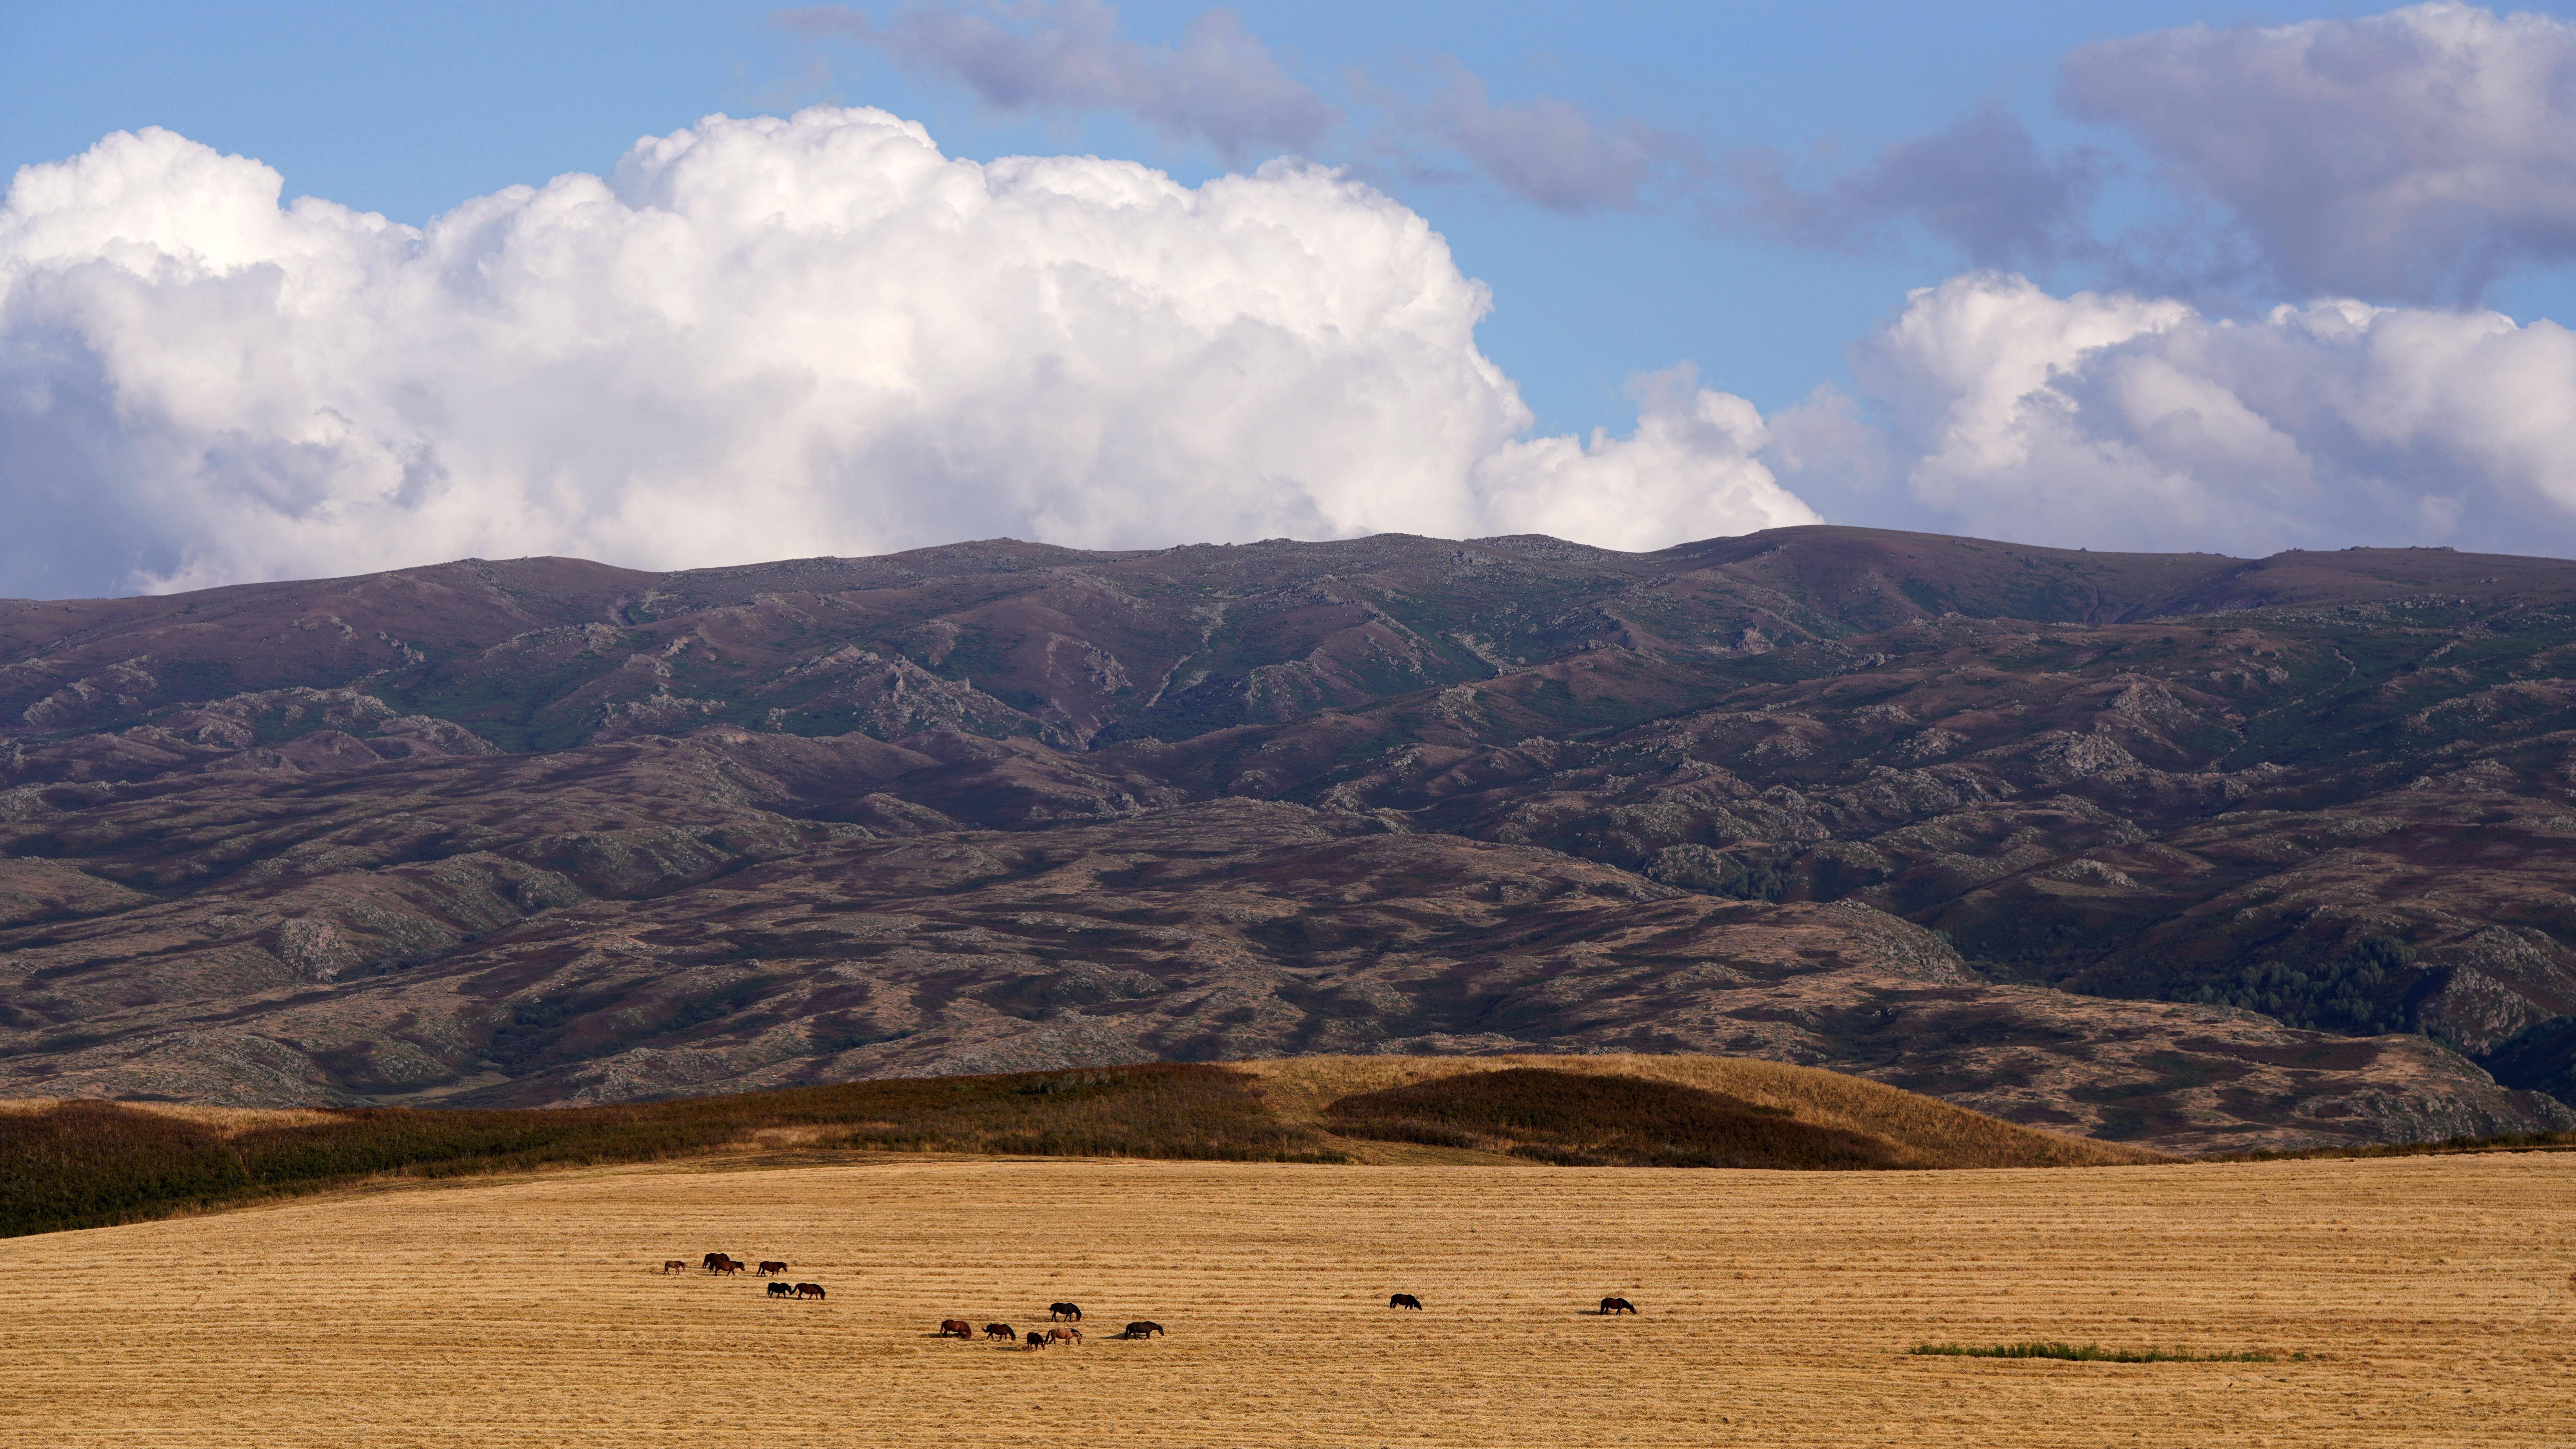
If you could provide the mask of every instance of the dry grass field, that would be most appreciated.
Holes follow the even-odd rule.
[[[889,1157],[825,1167],[702,1161],[304,1198],[218,1215],[0,1241],[0,1443],[29,1446],[938,1445],[2566,1445],[2576,1440],[2576,1153],[1944,1173],[1800,1173]],[[2031,1339],[2308,1353],[2307,1361],[2133,1365],[1908,1357],[1916,1342]],[[1038,1326],[1059,1297],[1089,1309],[1087,1345],[1034,1352],[929,1337],[943,1316]],[[768,1302],[756,1281],[653,1271],[712,1249],[785,1260],[832,1293],[824,1304]],[[1640,1316],[1603,1319],[1581,1310],[1614,1291],[1639,1303]],[[1130,1317],[1162,1321],[1165,1339],[1106,1341]],[[1389,1312],[1390,1291],[1419,1293],[1425,1312]]]

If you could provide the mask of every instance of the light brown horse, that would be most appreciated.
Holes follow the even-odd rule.
[[[1082,1331],[1078,1328],[1057,1327],[1049,1330],[1045,1336],[1048,1341],[1079,1345],[1083,1339]]]

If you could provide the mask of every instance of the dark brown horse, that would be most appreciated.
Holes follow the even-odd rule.
[[[746,1265],[724,1253],[708,1253],[703,1260],[705,1270],[712,1273],[738,1273],[746,1270]]]
[[[1420,1310],[1423,1306],[1416,1295],[1404,1293],[1397,1293],[1390,1296],[1388,1304],[1390,1309],[1403,1309]]]
[[[1131,1321],[1127,1326],[1121,1337],[1132,1340],[1164,1334],[1164,1329],[1160,1324],[1148,1321]]]
[[[1078,1322],[1083,1318],[1082,1311],[1078,1305],[1070,1302],[1058,1302],[1049,1304],[1050,1320],[1065,1319]]]
[[[1608,1316],[1618,1313],[1636,1314],[1638,1309],[1626,1298],[1613,1296],[1602,1298],[1598,1310],[1601,1316]]]
[[[798,1299],[812,1298],[819,1300],[826,1298],[826,1291],[822,1285],[809,1282],[801,1282],[794,1285],[793,1294]]]
[[[968,1321],[951,1318],[942,1321],[938,1335],[943,1338],[954,1337],[963,1340],[971,1341],[973,1337],[973,1329]]]
[[[777,1274],[782,1274],[788,1270],[789,1264],[783,1261],[769,1260],[758,1264],[758,1275],[765,1277]]]
[[[1043,1350],[1047,1345],[1047,1335],[1035,1329],[1028,1331],[1025,1336],[1025,1345],[1028,1350]]]
[[[986,1338],[1007,1341],[1014,1339],[1016,1334],[1012,1326],[1006,1323],[987,1323],[983,1331]]]
[[[685,1271],[686,1265],[684,1260],[673,1259],[663,1261],[662,1270],[665,1274]]]

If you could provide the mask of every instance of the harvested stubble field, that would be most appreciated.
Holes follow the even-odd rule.
[[[2576,1155],[2533,1153],[2357,1161],[1878,1173],[976,1159],[913,1155],[818,1167],[698,1161],[305,1198],[218,1215],[0,1241],[0,1442],[16,1445],[793,1445],[2325,1445],[2576,1443]],[[2311,1354],[2307,1362],[2112,1364],[1912,1357],[1914,1344],[2035,1339]],[[941,1317],[1040,1325],[1060,1297],[1086,1306],[1090,1344],[1038,1352],[930,1338]],[[653,1271],[712,1249],[785,1260],[832,1291],[827,1304],[769,1303],[757,1281]],[[1129,1317],[1160,1320],[1167,1339],[1104,1342]],[[1635,1299],[1641,1316],[1603,1319],[1582,1311],[1608,1292]],[[1392,1291],[1419,1293],[1425,1312],[1389,1312]]]

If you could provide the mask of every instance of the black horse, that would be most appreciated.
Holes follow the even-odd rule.
[[[1128,1339],[1140,1339],[1163,1334],[1164,1330],[1160,1324],[1148,1321],[1134,1321],[1129,1323],[1121,1336]]]
[[[1406,1293],[1397,1293],[1390,1296],[1388,1304],[1390,1309],[1404,1309],[1419,1310],[1423,1307],[1417,1296]]]
[[[789,1284],[773,1281],[767,1285],[767,1297],[774,1299],[791,1297],[794,1291]]]
[[[1076,1304],[1069,1302],[1057,1302],[1049,1304],[1050,1320],[1067,1319],[1079,1322],[1083,1316],[1081,1308]]]

